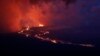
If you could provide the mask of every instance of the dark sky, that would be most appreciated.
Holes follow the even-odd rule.
[[[21,22],[20,22],[21,20],[25,21],[29,21],[24,23],[26,24],[30,24],[33,25],[33,23],[36,27],[39,23],[42,23],[46,25],[61,27],[64,26],[67,28],[72,28],[82,26],[88,26],[99,27],[100,15],[99,17],[100,7],[100,1],[98,0],[76,0],[66,1],[66,2],[63,0],[43,0],[45,1],[36,0],[32,1],[34,0],[0,0],[0,33],[5,32],[14,32],[19,30],[22,26],[21,27]]]

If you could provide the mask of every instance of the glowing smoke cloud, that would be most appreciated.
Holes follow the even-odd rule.
[[[11,32],[18,31],[22,26],[23,25],[29,24],[31,26],[37,26],[37,25],[42,23],[43,24],[51,26],[57,26],[61,27],[63,25],[68,27],[72,27],[77,25],[80,21],[78,16],[78,12],[76,4],[71,4],[68,6],[66,6],[66,3],[64,1],[60,0],[55,0],[55,1],[53,0],[49,1],[45,0],[46,2],[37,0],[38,1],[33,3],[35,4],[31,3],[30,4],[30,0],[7,0],[3,1],[5,0],[0,0],[0,26],[1,26],[0,28],[1,32],[9,32],[9,31]]]
[[[40,23],[42,23],[46,25],[53,26],[57,27],[57,26],[61,27],[64,26],[69,27],[73,27],[77,25],[78,23],[79,25],[80,20],[78,16],[78,12],[79,13],[77,9],[78,8],[74,6],[75,4],[73,6],[73,4],[69,6],[66,6],[66,3],[62,0],[51,0],[47,2],[48,1],[44,2],[43,2],[39,0],[38,2],[37,0],[37,4],[33,4],[35,3],[31,4],[32,8],[31,7],[28,13],[27,12],[28,16],[28,17],[32,18],[35,23],[37,22],[37,24]]]
[[[19,7],[14,0],[0,0],[0,33],[7,32],[11,31],[9,32],[16,31],[19,29],[19,21],[20,19],[19,18],[21,17],[21,13]]]
[[[85,2],[81,0],[76,0],[76,2],[70,3],[66,3],[69,1],[64,0],[66,1],[62,0],[41,0],[43,1],[39,0],[7,0],[3,1],[5,0],[0,0],[0,32],[10,32],[8,31],[14,32],[19,30],[22,26],[26,26],[27,24],[31,26],[38,26],[39,24],[43,24],[49,26],[53,26],[59,28],[61,28],[63,25],[66,29],[67,26],[69,28],[73,28],[79,26],[82,21],[84,22],[83,19],[87,16],[85,16],[82,14],[80,14],[81,8],[82,10],[82,4]]]

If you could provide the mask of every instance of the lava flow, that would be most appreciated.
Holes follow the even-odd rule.
[[[18,33],[21,34],[25,35],[27,37],[34,37],[41,40],[50,42],[55,43],[61,43],[61,41],[60,40],[52,39],[51,39],[49,35],[50,35],[50,32],[49,31],[45,29],[43,24],[39,24],[38,27],[35,27],[31,28],[28,26],[25,28],[19,31]]]
[[[57,39],[53,38],[56,36],[53,36],[49,30],[46,29],[48,28],[44,28],[46,27],[42,24],[39,24],[38,27],[34,27],[32,28],[28,26],[19,31],[18,33],[23,35],[27,37],[30,37],[34,39],[34,38],[39,39],[43,41],[50,42],[56,44],[62,44],[75,45],[86,47],[94,47],[94,45],[90,44],[83,44],[73,43],[68,41],[64,41]],[[51,37],[51,35],[52,35],[52,36]]]

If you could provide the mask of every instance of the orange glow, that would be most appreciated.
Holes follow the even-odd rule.
[[[44,27],[44,25],[43,24],[39,24],[39,27]]]
[[[39,24],[42,22],[43,15],[41,9],[37,6],[31,6],[33,7],[29,8],[28,12],[26,13],[26,17],[24,17],[28,19],[32,22],[30,22],[30,27],[43,27],[43,24]],[[25,20],[24,18],[23,20]],[[44,23],[44,22],[43,21],[43,23]]]
[[[30,28],[29,25],[26,29],[27,31],[31,29]]]

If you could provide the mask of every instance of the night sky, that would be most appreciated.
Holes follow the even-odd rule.
[[[47,26],[55,27],[60,28],[58,27],[63,28],[72,28],[72,29],[81,27],[86,28],[84,27],[89,28],[98,28],[100,23],[99,20],[100,22],[99,10],[100,5],[100,1],[98,0],[69,0],[71,1],[63,0],[42,0],[44,1],[38,0],[0,0],[0,33],[13,32],[17,32],[15,31],[21,30],[19,29],[23,26],[21,25],[29,24],[31,26],[36,26],[40,23],[41,23]]]

